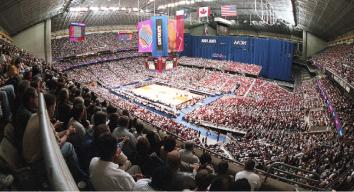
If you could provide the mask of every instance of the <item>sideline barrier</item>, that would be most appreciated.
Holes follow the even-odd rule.
[[[40,93],[39,98],[39,120],[41,132],[42,147],[45,166],[48,180],[50,184],[51,189],[57,191],[79,191],[75,182],[71,174],[63,157],[55,136],[54,135],[51,123],[49,119],[46,107],[43,93]]]

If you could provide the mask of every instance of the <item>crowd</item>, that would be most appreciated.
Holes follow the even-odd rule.
[[[129,83],[138,81],[142,81],[147,78],[149,72],[144,69],[143,58],[132,58],[124,59],[116,61],[105,62],[99,63],[101,64],[87,66],[74,69],[66,72],[70,78],[78,82],[83,83],[95,82],[98,81],[103,85],[108,88],[112,88]]]
[[[243,74],[249,74],[258,76],[259,75],[261,71],[261,67],[257,65],[253,64],[247,64],[234,61],[224,61],[208,59],[200,58],[182,57],[179,59],[179,63],[184,64],[182,65],[195,66],[205,68],[210,68],[222,70],[226,71],[237,72]]]
[[[76,68],[88,65],[93,64],[104,62],[108,62],[132,57],[137,57],[141,56],[141,54],[137,52],[135,51],[137,50],[126,50],[128,51],[123,51],[115,53],[95,54],[87,56],[81,56],[77,58],[73,58],[55,61],[54,60],[54,64],[58,70],[63,71],[70,70],[68,69]]]
[[[42,153],[39,139],[38,111],[38,92],[45,93],[46,106],[52,121],[52,126],[62,153],[74,178],[78,182],[83,180],[93,185],[94,190],[181,190],[185,189],[196,190],[254,190],[260,187],[260,179],[252,175],[255,167],[265,170],[275,162],[283,162],[314,173],[288,170],[293,174],[320,181],[316,183],[309,180],[287,176],[291,179],[312,185],[325,186],[345,171],[353,168],[354,142],[353,135],[354,103],[350,96],[342,92],[326,78],[318,80],[324,88],[340,119],[346,135],[340,137],[333,131],[317,134],[310,134],[306,132],[309,126],[334,126],[320,97],[314,80],[304,82],[292,93],[268,81],[215,71],[185,67],[159,74],[144,69],[141,58],[133,58],[77,68],[63,73],[44,65],[44,62],[7,43],[0,41],[1,86],[1,124],[10,123],[14,126],[16,137],[15,146],[25,161],[31,168],[35,174],[43,175]],[[211,154],[205,153],[199,157],[193,156],[193,145],[203,145],[199,139],[200,132],[186,127],[166,117],[151,111],[137,104],[130,99],[125,99],[113,94],[107,89],[132,82],[143,80],[151,76],[174,87],[217,93],[237,92],[236,96],[227,96],[187,114],[186,119],[191,122],[206,121],[217,125],[244,130],[246,135],[226,144],[226,148],[235,159],[246,164],[246,170],[238,173],[235,177],[226,174],[227,167],[223,161],[217,166],[211,165]],[[174,135],[186,143],[182,148],[176,144],[176,137],[164,135],[165,131]],[[223,153],[218,145],[208,147],[218,153]],[[284,176],[282,172],[271,170],[272,174]],[[152,125],[159,128],[158,132],[148,129]],[[105,86],[88,85],[92,82],[97,82]],[[305,116],[309,116],[310,125],[305,122]],[[248,159],[255,159],[256,164]],[[191,158],[186,158],[187,153]]]
[[[285,129],[307,130],[311,127],[327,127],[333,125],[323,101],[320,96],[313,80],[305,81],[294,90],[293,94],[273,83],[264,80],[256,79],[245,97],[231,96],[226,96],[211,104],[198,109],[186,115],[186,119],[193,122],[207,122],[219,126],[240,130],[246,130],[251,128],[262,127]],[[310,122],[304,121],[308,117]]]
[[[265,169],[276,162],[283,162],[307,171],[307,172],[296,170],[288,170],[289,175],[279,171],[274,171],[271,173],[293,180],[311,185],[324,187],[334,180],[338,176],[344,172],[349,170],[353,167],[354,163],[352,158],[354,154],[353,139],[353,135],[349,134],[342,138],[338,138],[337,134],[333,131],[328,133],[310,134],[299,132],[288,132],[284,130],[280,130],[263,128],[254,128],[249,131],[245,137],[240,138],[236,141],[228,143],[225,146],[235,159],[242,162],[249,158],[254,158],[258,163],[258,168]],[[294,174],[304,177],[306,179],[293,177],[289,174]],[[318,180],[319,183],[307,179]]]
[[[351,130],[354,126],[354,101],[352,97],[346,92],[341,90],[337,87],[327,78],[320,78],[319,82],[325,89],[325,91],[337,114],[339,118],[343,125],[341,126],[347,129],[346,131],[351,131]]]
[[[70,77],[80,82],[92,81],[92,73],[101,83],[110,88],[116,87],[116,86],[132,82],[141,81],[150,77],[153,77],[159,80],[159,82],[165,83],[177,88],[186,89],[212,94],[229,93],[233,93],[237,92],[238,95],[243,95],[252,83],[252,79],[250,78],[239,75],[234,75],[217,71],[212,71],[204,69],[200,69],[185,67],[179,67],[179,68],[161,73],[146,70],[143,64],[143,58],[136,57],[138,58],[129,58],[116,61],[102,62],[96,65],[83,66],[78,69],[75,69],[67,71]],[[55,67],[59,70],[63,70],[63,65],[55,62]],[[69,62],[64,65],[69,68],[73,66]],[[85,76],[77,76],[76,73],[83,74]],[[87,80],[84,80],[87,75]],[[91,73],[87,73],[88,70]]]
[[[8,97],[5,103],[10,105],[10,110],[13,114],[6,118],[7,124],[14,127],[15,139],[13,143],[15,148],[31,171],[32,177],[36,178],[26,190],[49,189],[41,183],[46,181],[46,174],[43,168],[43,154],[41,142],[38,108],[39,107],[38,98],[40,92],[44,93],[44,97],[51,126],[56,137],[58,145],[70,171],[78,185],[84,189],[129,191],[174,190],[248,190],[256,190],[260,188],[261,182],[259,178],[253,171],[255,163],[250,159],[246,165],[245,169],[234,176],[227,174],[228,164],[223,162],[217,166],[213,166],[210,154],[205,153],[198,157],[193,154],[193,146],[201,144],[197,138],[198,132],[186,128],[173,122],[172,120],[156,114],[134,104],[118,98],[109,93],[107,89],[96,87],[87,88],[76,82],[71,82],[64,73],[60,73],[46,66],[42,66],[42,71],[38,70],[36,60],[26,62],[17,56],[13,59],[12,53],[4,52],[2,47],[0,55],[8,58],[5,62],[1,61],[1,66],[4,67],[1,88]],[[133,117],[139,117],[162,129],[173,133],[181,138],[188,140],[182,145],[177,145],[176,137],[157,132],[147,128],[147,124]],[[1,178],[1,186],[6,185]]]
[[[126,49],[134,47],[135,49],[137,46],[137,34],[133,32],[132,41],[119,41],[117,33],[109,32],[101,33],[85,34],[85,40],[80,42],[70,42],[69,37],[64,37],[56,39],[52,39],[51,45],[52,47],[52,52],[53,58],[61,58],[70,56],[74,56],[91,53],[96,53],[100,51],[105,51],[109,50],[114,51],[120,49]]]
[[[339,45],[333,46],[328,48],[316,55],[311,58],[310,61],[311,62],[316,66],[321,68],[325,68],[330,70],[335,74],[341,77],[346,80],[349,84],[354,85],[354,44],[342,44],[344,45]]]

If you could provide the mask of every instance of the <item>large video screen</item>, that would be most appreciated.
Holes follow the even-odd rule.
[[[85,38],[85,24],[79,23],[71,23],[69,27],[69,37],[71,42],[76,42],[83,41]]]

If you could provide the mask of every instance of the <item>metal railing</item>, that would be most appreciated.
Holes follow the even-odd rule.
[[[273,171],[275,172],[279,172],[283,174],[287,175],[287,177],[283,177],[278,175],[272,174],[273,175],[277,177],[290,183],[296,184],[306,188],[308,189],[323,190],[325,189],[315,187],[314,185],[310,185],[307,183],[310,183],[318,185],[320,182],[320,180],[310,179],[312,178],[307,178],[303,176],[294,173],[301,171],[299,172],[301,172],[314,175],[315,176],[317,176],[317,178],[321,178],[320,177],[317,173],[313,172],[303,169],[281,162],[276,162],[272,164],[271,164],[268,169],[269,172]],[[296,179],[305,181],[307,182],[296,181]],[[291,179],[287,179],[290,178],[296,178],[295,180]],[[291,172],[288,170],[293,170],[293,172]]]
[[[75,182],[71,174],[63,157],[55,136],[53,130],[47,111],[43,93],[40,93],[39,98],[39,121],[41,132],[42,148],[44,160],[47,176],[50,186],[52,190],[61,191],[79,191]]]

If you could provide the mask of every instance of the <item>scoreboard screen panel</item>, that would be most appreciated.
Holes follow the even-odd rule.
[[[69,37],[71,42],[76,42],[83,41],[85,38],[85,24],[79,23],[71,23],[69,27]]]

